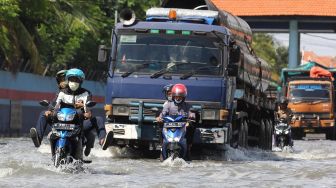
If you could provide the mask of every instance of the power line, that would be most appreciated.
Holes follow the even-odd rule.
[[[306,33],[301,33],[303,34],[314,37],[323,39],[327,40],[336,41],[336,39],[333,38],[329,38],[324,36],[315,35]]]

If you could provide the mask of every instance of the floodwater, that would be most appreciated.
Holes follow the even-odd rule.
[[[61,170],[55,169],[52,165],[49,146],[46,141],[40,148],[35,148],[30,138],[0,138],[0,187],[120,187],[268,187],[336,187],[336,142],[327,140],[319,141],[295,141],[293,150],[287,150],[280,152],[264,151],[256,148],[242,149],[234,149],[229,147],[224,151],[213,156],[209,150],[208,156],[203,153],[199,160],[194,160],[190,163],[180,160],[159,162],[159,159],[138,157],[135,152],[129,150],[113,148],[104,151],[96,144],[89,157],[93,162],[89,164],[84,164],[82,169],[67,167]]]

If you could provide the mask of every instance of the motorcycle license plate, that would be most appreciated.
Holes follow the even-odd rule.
[[[174,122],[172,123],[164,123],[164,128],[178,128],[182,127],[184,123],[183,122],[179,122],[179,123]]]
[[[53,128],[57,129],[58,130],[74,130],[75,128],[75,124],[71,124],[57,123],[58,124],[54,124]]]

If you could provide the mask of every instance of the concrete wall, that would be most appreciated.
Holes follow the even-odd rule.
[[[57,87],[55,78],[51,77],[47,77],[26,73],[18,73],[14,75],[8,72],[0,71],[0,136],[18,136],[27,135],[31,127],[35,125],[40,112],[45,109],[37,103],[41,100],[46,99],[53,100],[58,89]],[[103,105],[104,107],[104,99],[106,84],[101,82],[85,81],[83,87],[91,91],[93,95],[93,99],[98,103],[93,110],[95,115],[104,116]]]

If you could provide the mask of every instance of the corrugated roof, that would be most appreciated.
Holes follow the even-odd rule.
[[[309,51],[304,51],[303,54],[302,63],[304,63],[312,61],[317,62],[322,65],[328,67],[336,68],[336,59],[330,56],[319,56],[314,53],[315,52]]]
[[[336,16],[336,0],[209,0],[218,8],[230,12],[235,15],[240,16]]]

